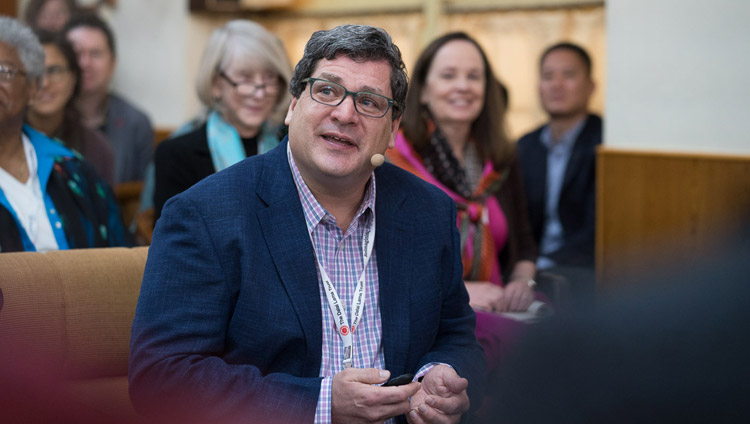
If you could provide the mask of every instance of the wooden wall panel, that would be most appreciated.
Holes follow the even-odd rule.
[[[604,147],[597,154],[597,224],[596,253],[598,288],[600,292],[627,284],[637,284],[637,275],[671,269],[709,257],[723,242],[736,236],[738,229],[750,222],[750,156],[730,156],[622,150]]]
[[[0,3],[0,15],[10,16],[13,17],[17,17],[18,10],[18,6],[16,0],[2,0]]]

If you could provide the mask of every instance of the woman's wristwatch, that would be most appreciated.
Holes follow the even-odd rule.
[[[511,281],[519,280],[524,281],[522,280],[526,280],[526,284],[529,285],[527,286],[533,290],[537,285],[537,282],[532,278],[522,278],[524,277],[515,278],[511,277]]]

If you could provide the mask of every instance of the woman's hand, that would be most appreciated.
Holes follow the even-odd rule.
[[[516,280],[510,282],[505,286],[504,291],[503,303],[499,310],[502,312],[507,312],[526,311],[534,300],[534,294],[533,290],[529,285],[527,280],[520,281]]]
[[[466,286],[470,297],[470,305],[476,309],[482,309],[497,312],[509,312],[526,311],[534,299],[534,295],[533,291],[526,281],[512,281],[503,287],[487,282],[478,282],[466,282]]]
[[[502,304],[504,296],[504,288],[489,282],[467,281],[466,285],[470,298],[470,304],[472,308],[492,311],[496,311]]]

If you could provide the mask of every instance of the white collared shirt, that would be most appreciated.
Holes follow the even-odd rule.
[[[45,205],[43,192],[37,170],[37,159],[35,150],[26,134],[22,134],[22,140],[29,173],[27,181],[21,182],[0,167],[0,188],[8,201],[21,225],[38,251],[58,250],[59,246],[55,238]]]

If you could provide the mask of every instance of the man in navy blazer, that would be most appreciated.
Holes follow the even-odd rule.
[[[569,278],[575,297],[589,297],[593,292],[594,239],[595,235],[595,163],[596,147],[602,140],[602,118],[588,112],[589,100],[595,86],[591,78],[591,60],[587,52],[579,46],[571,43],[558,43],[546,49],[541,58],[539,90],[542,106],[551,118],[548,123],[521,138],[518,143],[518,152],[532,229],[541,252],[536,264],[540,270],[550,270]]]
[[[382,164],[382,155],[398,130],[407,83],[399,50],[382,29],[347,25],[313,34],[291,82],[292,101],[287,117],[289,136],[274,151],[248,159],[211,176],[167,202],[154,233],[132,330],[129,377],[132,402],[140,412],[158,417],[233,422],[273,423],[300,422],[458,422],[469,409],[469,399],[479,398],[485,371],[484,355],[474,336],[475,320],[463,282],[454,202],[439,190],[390,164]],[[363,319],[354,326],[353,299],[343,296],[334,303],[327,297],[330,280],[339,292],[357,281],[336,281],[364,263],[362,278],[368,294]],[[326,241],[333,240],[333,257],[348,257],[347,238],[354,237],[355,254],[338,273],[324,262]],[[388,377],[405,373],[415,374],[413,382],[395,387],[381,387]],[[343,317],[352,316],[352,327],[340,326],[334,306],[343,305]],[[316,212],[324,216],[316,226],[309,221]],[[355,340],[347,346],[348,327]],[[375,241],[368,257],[367,240]],[[345,364],[353,350],[353,366]]]

